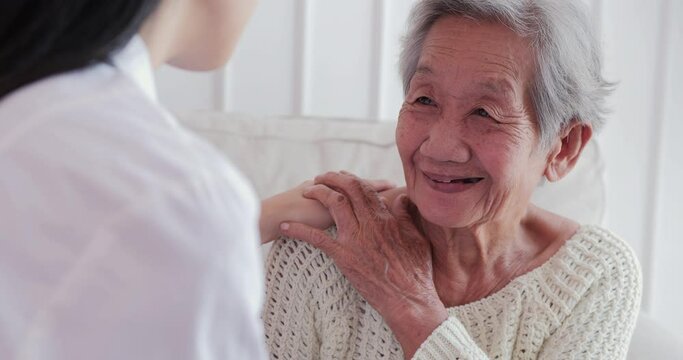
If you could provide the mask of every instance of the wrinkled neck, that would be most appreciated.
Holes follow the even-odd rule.
[[[448,306],[454,306],[478,300],[499,290],[527,268],[531,258],[539,252],[529,238],[522,221],[506,222],[489,222],[485,224],[461,228],[447,228],[432,224],[422,218],[421,225],[432,246],[432,255],[434,279],[435,285],[443,302]]]
[[[499,260],[506,257],[515,252],[516,247],[523,236],[523,227],[520,220],[490,222],[459,228],[449,228],[430,223],[427,219],[421,218],[422,229],[432,245],[435,265],[446,265],[455,261],[464,268],[485,268]]]

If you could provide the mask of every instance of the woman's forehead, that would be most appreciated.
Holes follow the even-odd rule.
[[[482,89],[497,92],[503,92],[516,89],[530,80],[534,61],[534,53],[526,40],[501,24],[493,22],[477,22],[460,17],[449,16],[438,20],[431,28],[425,40],[414,76],[428,78],[433,77],[441,79],[453,77],[465,79],[469,82],[476,78],[476,85]]]
[[[508,26],[501,22],[489,20],[476,20],[461,16],[451,15],[439,17],[431,26],[427,34],[427,39],[431,36],[448,37],[452,39],[456,39],[460,42],[476,43],[501,41],[509,44],[513,43],[528,44],[528,39],[520,35],[514,31]]]
[[[425,83],[434,83],[435,80],[446,82],[450,91],[459,93],[459,97],[477,97],[486,96],[500,100],[512,101],[518,93],[523,90],[523,83],[510,78],[506,76],[499,76],[502,74],[484,73],[472,73],[466,84],[466,91],[462,91],[457,85],[459,82],[457,78],[453,79],[442,76],[434,72],[428,65],[420,64],[413,77],[413,83],[427,82]]]

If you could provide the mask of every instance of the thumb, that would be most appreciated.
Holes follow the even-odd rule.
[[[340,249],[339,243],[330,237],[325,231],[300,223],[293,223],[285,222],[280,225],[280,230],[283,235],[293,238],[301,240],[319,249],[328,255],[329,257],[334,258],[334,256]]]
[[[389,180],[383,179],[374,179],[370,180],[367,180],[368,183],[375,191],[380,192],[395,188],[396,184],[393,182]]]
[[[407,195],[401,194],[395,198],[392,204],[391,210],[395,217],[402,223],[408,222],[412,223],[412,217],[410,211],[412,205],[410,200]]]
[[[402,194],[393,200],[391,212],[404,230],[416,231],[424,236],[424,230],[421,225],[417,208],[413,202],[409,198],[406,194]]]

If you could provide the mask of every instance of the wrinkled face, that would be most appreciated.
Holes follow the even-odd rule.
[[[531,194],[538,183],[545,169],[547,155],[540,150],[538,129],[528,92],[532,78],[534,56],[528,42],[500,23],[476,22],[459,17],[450,16],[439,19],[432,27],[426,37],[416,72],[411,80],[408,93],[399,115],[396,138],[405,173],[408,194],[426,220],[437,225],[451,228],[471,226],[492,221],[519,220],[526,210]]]

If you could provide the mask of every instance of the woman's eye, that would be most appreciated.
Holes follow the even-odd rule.
[[[491,117],[489,113],[484,109],[482,108],[478,108],[480,109],[475,110],[475,114],[479,116],[484,117],[490,118]]]
[[[428,106],[434,105],[434,104],[433,100],[428,97],[424,96],[421,96],[416,99],[416,100],[419,104],[426,105],[430,105]]]

